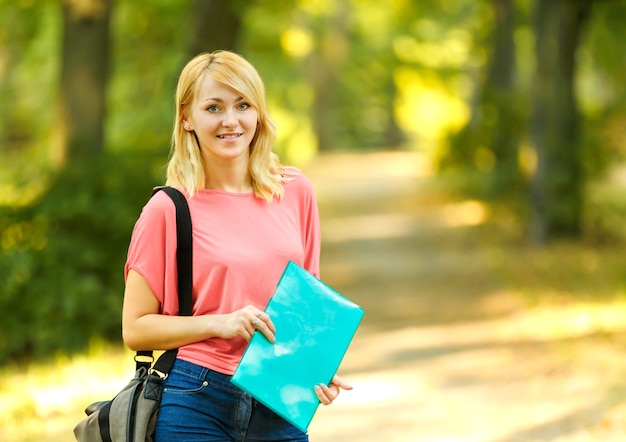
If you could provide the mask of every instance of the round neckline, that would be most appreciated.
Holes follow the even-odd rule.
[[[197,191],[197,193],[214,194],[219,194],[231,196],[241,197],[254,196],[254,191],[242,192],[234,192],[220,189],[216,189],[206,188],[205,189],[201,189]]]

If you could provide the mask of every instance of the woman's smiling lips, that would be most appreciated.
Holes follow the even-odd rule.
[[[243,135],[240,133],[235,133],[231,134],[222,134],[217,136],[219,139],[230,140],[238,138]]]

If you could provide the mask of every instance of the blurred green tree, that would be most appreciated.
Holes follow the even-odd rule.
[[[0,8],[0,147],[3,151],[23,149],[31,139],[33,126],[23,121],[22,114],[26,112],[23,105],[23,93],[19,92],[19,87],[17,79],[20,73],[19,69],[19,60],[28,52],[29,46],[36,38],[38,28],[42,25],[42,16],[29,8],[13,2],[1,2]],[[17,22],[21,26],[16,26]]]
[[[245,8],[249,2],[241,1],[201,0],[193,0],[190,10],[192,14],[191,36],[189,44],[188,56],[192,57],[202,52],[211,52],[217,50],[226,50],[237,51],[241,28],[242,18],[245,14]]]
[[[316,39],[317,43],[309,58],[308,63],[314,96],[312,118],[314,130],[317,137],[319,151],[337,150],[338,141],[336,134],[338,115],[341,84],[341,75],[348,60],[349,50],[348,24],[350,9],[347,0],[337,0],[327,18],[327,25],[315,28]]]
[[[58,143],[54,161],[60,164],[74,161],[89,154],[102,152],[104,148],[104,130],[107,84],[109,71],[110,39],[109,27],[112,4],[111,0],[86,0],[78,2],[62,2],[63,31],[59,95],[58,120],[56,126]]]
[[[536,4],[535,32],[536,38],[536,72],[534,84],[531,140],[537,156],[537,166],[532,178],[531,206],[533,215],[531,229],[532,238],[541,244],[556,237],[579,237],[581,233],[585,180],[583,174],[583,158],[581,154],[581,119],[575,87],[577,64],[577,55],[586,26],[590,19],[592,11],[592,1],[571,0],[555,0],[548,2],[538,0]]]
[[[460,132],[453,137],[450,155],[444,158],[442,164],[444,168],[457,167],[470,168],[485,172],[487,176],[486,193],[490,198],[520,198],[523,194],[523,179],[518,162],[518,149],[524,133],[523,110],[517,79],[518,75],[516,67],[517,50],[515,42],[515,34],[518,24],[516,19],[518,8],[514,0],[489,0],[486,4],[490,9],[488,14],[491,18],[491,25],[484,38],[477,43],[488,52],[488,57],[477,84],[478,91],[469,122]]]
[[[606,134],[600,128],[606,124],[593,117],[594,124],[585,124],[592,115],[581,110],[580,101],[593,102],[595,116],[601,108],[617,110],[611,103],[613,99],[603,95],[591,98],[596,93],[579,85],[590,83],[599,73],[588,69],[591,58],[604,59],[605,48],[614,47],[611,41],[618,41],[623,1],[581,0],[530,1],[520,0],[489,0],[482,3],[490,12],[478,17],[491,24],[485,40],[476,40],[478,48],[487,52],[487,60],[480,69],[472,115],[467,125],[451,138],[450,149],[440,162],[441,170],[459,169],[479,177],[472,188],[476,195],[491,200],[499,200],[514,208],[518,216],[527,217],[527,230],[533,240],[541,244],[562,237],[579,238],[583,233],[586,184],[591,176],[604,170],[607,164]],[[587,28],[592,26],[597,11],[615,9],[610,31],[604,28],[602,37],[587,42]],[[605,89],[620,81],[614,80],[599,89]],[[614,68],[608,68],[605,75],[613,76]]]

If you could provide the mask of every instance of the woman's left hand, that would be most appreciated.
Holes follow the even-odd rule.
[[[316,385],[314,389],[320,401],[324,405],[329,405],[336,399],[340,392],[340,389],[351,390],[353,387],[338,376],[334,376],[329,386],[322,384]]]

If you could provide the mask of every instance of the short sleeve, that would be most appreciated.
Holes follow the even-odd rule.
[[[308,177],[295,168],[288,168],[289,176],[293,179],[285,184],[293,193],[290,192],[290,196],[298,199],[297,203],[299,215],[299,220],[301,228],[302,242],[304,257],[303,267],[315,276],[320,278],[320,266],[321,234],[319,212],[313,184]]]
[[[177,308],[176,283],[177,279],[176,256],[176,230],[175,207],[170,198],[163,192],[157,192],[144,207],[133,229],[124,270],[125,279],[130,269],[134,270],[145,278],[153,293],[161,304],[162,312],[168,314],[177,314]]]

